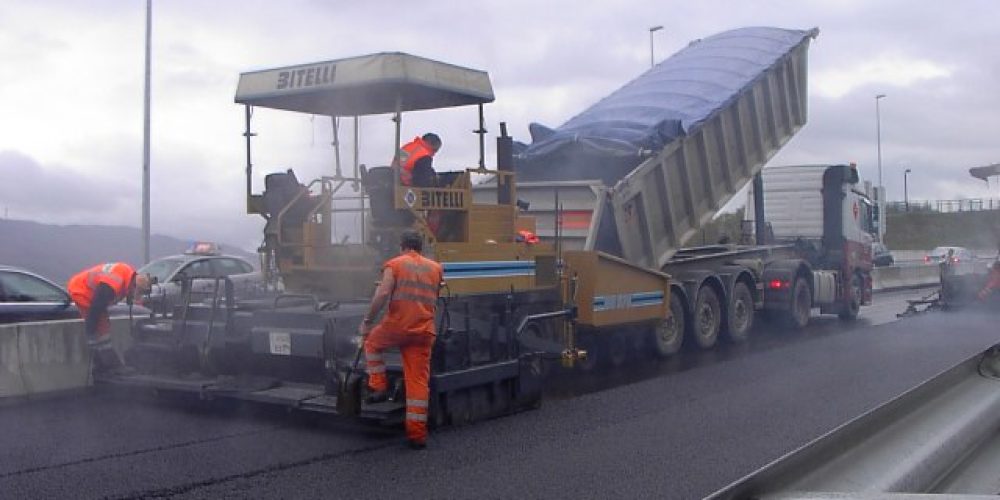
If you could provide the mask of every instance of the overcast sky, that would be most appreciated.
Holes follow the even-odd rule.
[[[154,0],[152,103],[152,231],[184,238],[210,237],[254,249],[260,240],[261,218],[244,214],[244,114],[233,99],[239,72],[388,51],[402,51],[490,72],[497,101],[486,108],[488,161],[493,155],[492,138],[504,120],[515,137],[527,141],[531,121],[555,127],[649,68],[649,26],[664,25],[654,36],[656,60],[660,61],[693,40],[741,26],[821,29],[809,52],[809,122],[769,164],[858,162],[864,178],[876,178],[875,94],[888,94],[881,102],[883,175],[889,199],[902,199],[903,170],[910,167],[910,199],[987,197],[991,190],[968,175],[968,168],[1000,162],[1000,29],[1000,3],[991,0],[942,2],[831,0],[750,1],[658,0],[491,2],[489,7],[473,2],[425,0],[421,2],[253,1]],[[144,0],[7,0],[0,4],[0,215],[43,222],[139,225],[141,205]],[[303,180],[333,171],[330,119],[262,110],[254,117],[255,192],[261,189],[265,172],[292,167]],[[404,139],[433,128],[446,140],[434,164],[441,170],[474,166],[478,158],[475,107],[440,112],[420,112],[404,119]],[[372,165],[386,164],[393,154],[387,116],[363,119],[360,162]]]

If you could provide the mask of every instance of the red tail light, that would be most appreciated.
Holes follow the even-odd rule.
[[[930,256],[925,256],[924,261],[925,263],[929,263],[930,261]]]
[[[953,257],[951,261],[953,263],[957,263],[959,262],[959,258],[957,257]]]
[[[778,279],[774,279],[769,282],[768,284],[768,288],[777,290],[785,287],[786,286],[785,282],[782,281]]]

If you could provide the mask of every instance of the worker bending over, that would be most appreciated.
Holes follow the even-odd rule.
[[[130,265],[123,263],[105,263],[84,270],[70,278],[67,287],[72,299],[77,305],[81,315],[85,322],[85,333],[95,364],[94,369],[95,373],[112,373],[121,369],[123,365],[122,361],[112,345],[108,307],[126,298],[131,305],[132,298],[147,292],[150,286],[150,280],[147,274],[138,274]]]
[[[401,353],[406,396],[405,425],[407,440],[412,449],[421,449],[426,446],[429,397],[430,358],[435,336],[434,322],[437,298],[443,277],[441,264],[420,255],[423,244],[422,235],[409,229],[402,234],[400,245],[401,254],[387,262],[368,312],[359,328],[359,332],[366,337],[364,343],[368,373],[369,403],[385,401],[388,396],[388,383],[383,356],[384,351],[397,346]],[[387,310],[379,323],[371,328],[374,319],[388,302]]]

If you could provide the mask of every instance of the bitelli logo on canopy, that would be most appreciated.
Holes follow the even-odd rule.
[[[336,68],[336,64],[329,63],[324,64],[283,71],[279,71],[276,89],[281,90],[311,87],[329,85],[333,83],[335,76]]]

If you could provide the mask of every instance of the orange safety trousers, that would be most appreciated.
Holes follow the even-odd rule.
[[[427,424],[429,401],[429,385],[431,352],[435,336],[426,332],[403,333],[383,328],[381,324],[372,328],[365,341],[364,346],[368,375],[368,385],[371,390],[376,392],[388,390],[388,381],[386,375],[386,369],[382,356],[384,351],[393,347],[398,347],[401,353],[406,397],[405,429],[408,440],[424,443],[428,438]]]

